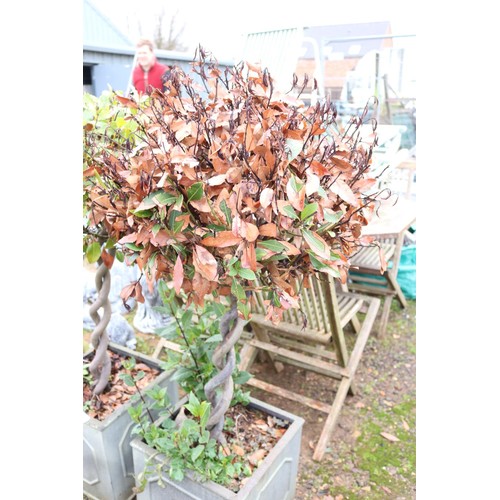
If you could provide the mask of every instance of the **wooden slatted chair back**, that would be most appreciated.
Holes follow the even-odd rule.
[[[324,336],[326,343],[331,338],[332,330],[331,306],[328,304],[326,287],[330,288],[330,282],[321,281],[315,277],[310,278],[310,288],[302,287],[299,294],[301,309],[291,308],[284,312],[282,322],[301,328],[305,325],[309,330],[313,330],[320,336]],[[265,297],[265,292],[258,291],[253,293],[256,300],[256,307],[253,308],[254,313],[260,316],[265,315],[268,301]]]
[[[240,369],[250,371],[257,353],[265,354],[278,373],[284,369],[284,363],[336,379],[339,382],[331,404],[289,390],[285,387],[264,380],[254,375],[246,383],[261,390],[298,402],[328,415],[314,452],[313,458],[321,461],[347,393],[353,391],[352,382],[364,348],[380,305],[379,299],[349,292],[337,291],[336,282],[331,276],[322,274],[310,278],[310,287],[300,289],[300,298],[301,312],[291,308],[283,314],[283,319],[276,325],[265,319],[268,299],[265,292],[254,292],[255,302],[250,320],[252,335],[244,340],[240,355]],[[344,332],[344,328],[350,321],[356,334],[355,342],[351,349],[347,348]],[[361,320],[356,316],[362,309],[365,314]],[[279,383],[279,377],[275,380]]]

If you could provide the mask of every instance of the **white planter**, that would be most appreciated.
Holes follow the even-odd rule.
[[[83,425],[83,490],[86,496],[99,500],[126,500],[134,497],[132,489],[135,484],[132,451],[130,445],[131,437],[130,433],[134,425],[127,410],[132,406],[130,402],[123,405],[102,421],[90,417]],[[170,372],[162,372],[144,391],[156,385],[167,388],[167,392],[173,405],[178,403],[178,384],[170,379],[174,371]],[[136,358],[137,362],[142,362],[152,367],[161,369],[157,359],[138,353],[120,345],[109,343],[110,350],[128,357],[132,356]],[[153,412],[153,418],[158,418],[158,412]]]
[[[145,490],[137,496],[137,500],[183,499],[201,499],[205,500],[226,499],[270,500],[291,500],[295,498],[296,480],[300,455],[301,435],[304,422],[302,418],[289,413],[251,397],[249,406],[260,410],[269,415],[291,422],[290,426],[238,493],[232,491],[211,481],[198,482],[191,471],[186,471],[184,479],[179,482],[173,480],[166,474],[161,477],[164,487],[158,485],[158,476],[149,476]],[[136,437],[132,442],[134,468],[136,476],[144,470],[147,461],[158,452]],[[163,455],[158,455],[153,459],[163,462],[167,458]]]

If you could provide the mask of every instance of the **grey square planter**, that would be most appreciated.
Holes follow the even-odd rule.
[[[99,500],[124,500],[134,498],[132,490],[135,484],[132,451],[130,446],[131,436],[131,431],[134,425],[128,413],[131,402],[123,405],[102,421],[90,417],[83,425],[83,490],[86,496]],[[156,384],[165,388],[174,406],[179,400],[177,383],[169,379],[174,372],[162,372],[145,390],[151,388]],[[120,345],[109,343],[109,349],[116,353],[135,357],[138,362],[142,362],[151,367],[160,368],[158,360],[149,356],[138,353]],[[158,418],[158,412],[154,412],[153,418]]]
[[[291,422],[288,429],[241,489],[236,493],[222,486],[211,481],[199,482],[194,478],[194,474],[188,471],[181,482],[174,481],[166,474],[161,477],[164,487],[158,485],[158,476],[153,475],[149,476],[145,490],[137,496],[137,500],[152,500],[167,499],[171,500],[198,499],[208,500],[225,499],[272,500],[291,500],[295,498],[296,480],[300,453],[302,429],[304,422],[302,418],[289,413],[251,397],[249,406],[260,410],[265,413]],[[158,453],[139,438],[135,438],[132,442],[134,468],[136,476],[144,470],[147,460]],[[165,461],[166,457],[158,454],[153,460]]]

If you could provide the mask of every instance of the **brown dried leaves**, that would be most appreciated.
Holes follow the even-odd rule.
[[[255,272],[261,284],[278,295],[280,306],[275,301],[268,309],[269,316],[279,318],[285,308],[297,306],[297,290],[282,285],[294,277],[322,271],[344,279],[350,256],[358,246],[360,231],[373,204],[362,192],[375,182],[369,176],[369,153],[335,133],[335,115],[328,103],[306,108],[300,100],[271,91],[269,76],[255,66],[248,65],[248,77],[242,67],[236,67],[222,78],[222,71],[206,72],[207,86],[215,90],[207,98],[199,95],[190,80],[178,69],[179,85],[172,85],[164,94],[157,92],[147,105],[136,103],[132,99],[120,98],[123,105],[138,110],[137,119],[142,125],[143,143],[132,151],[101,157],[88,175],[97,170],[102,181],[89,188],[92,220],[105,226],[109,235],[120,241],[141,269],[154,270],[154,278],[172,280],[176,293],[197,291],[197,301],[203,301],[203,293],[212,293],[218,286],[231,286],[230,259],[235,256],[243,268]],[[140,291],[135,285],[122,294],[140,298]],[[248,279],[241,282],[246,290],[252,290],[258,282]],[[332,213],[342,215],[332,220]]]

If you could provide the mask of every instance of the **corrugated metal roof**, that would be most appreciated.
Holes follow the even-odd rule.
[[[103,14],[94,6],[90,0],[83,0],[83,46],[97,47],[128,48],[134,49],[134,44]]]
[[[372,50],[381,50],[384,44],[388,41],[381,38],[367,39],[367,37],[374,36],[378,36],[391,34],[391,27],[390,22],[386,21],[380,22],[360,23],[339,25],[317,26],[304,28],[304,36],[312,38],[316,40],[320,47],[329,47],[334,52],[342,52],[347,57],[351,55],[355,57],[361,57]],[[302,57],[306,59],[310,59],[314,58],[313,48],[308,44],[304,45],[307,49]],[[356,49],[356,54],[350,54],[350,49],[354,45],[360,45]],[[340,39],[355,39],[350,41],[333,41]]]

